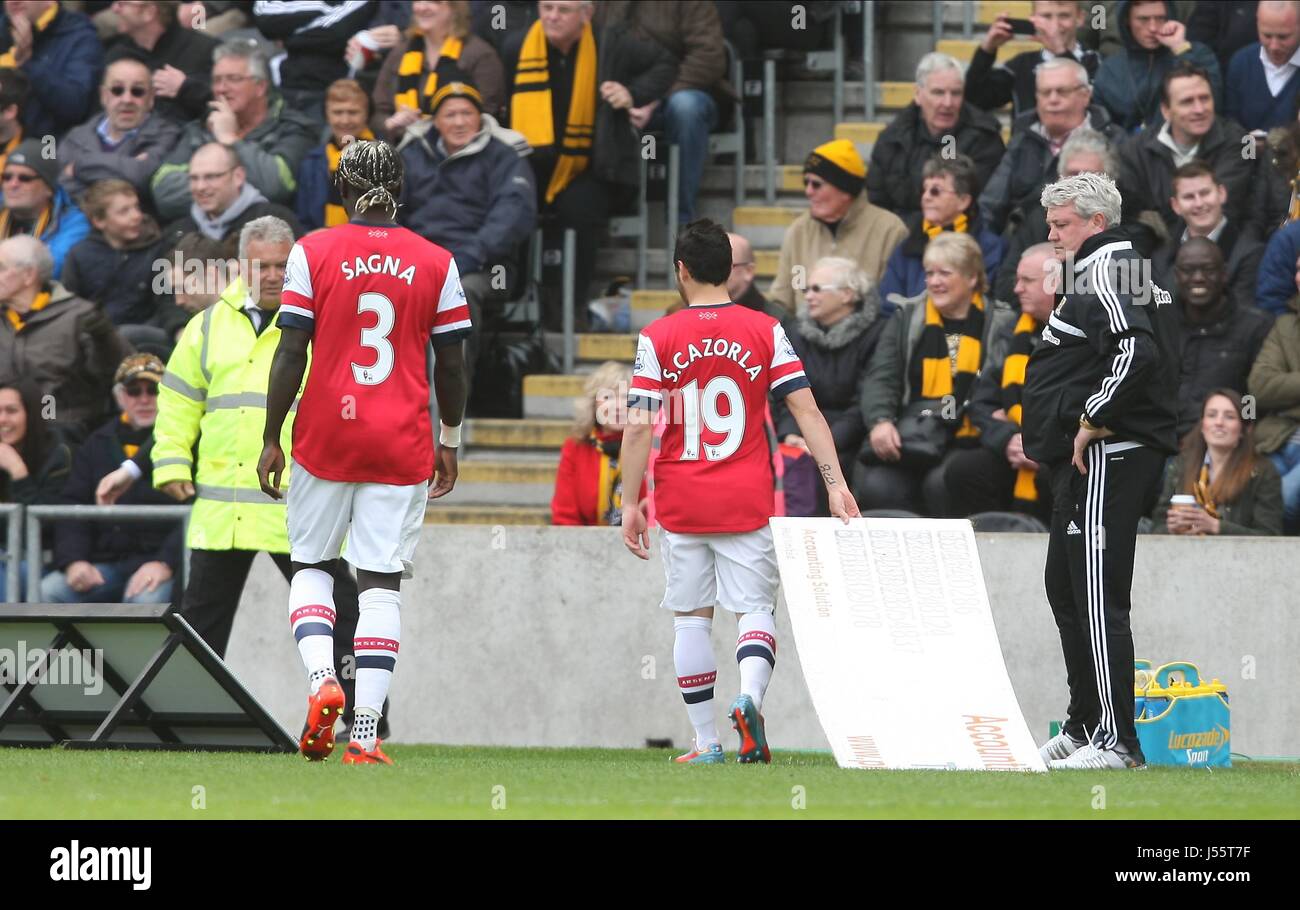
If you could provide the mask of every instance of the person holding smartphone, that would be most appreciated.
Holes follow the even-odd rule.
[[[1013,103],[1013,118],[1035,107],[1035,70],[1040,63],[1058,57],[1070,57],[1084,66],[1091,80],[1101,62],[1097,52],[1082,47],[1075,35],[1086,22],[1086,4],[1073,0],[1034,0],[1030,19],[1014,19],[1006,12],[1001,12],[992,24],[974,55],[966,76],[966,100],[985,111],[1000,108],[1009,101]],[[1044,46],[1040,51],[1026,51],[1003,63],[997,63],[998,49],[1014,37],[1034,39]]]

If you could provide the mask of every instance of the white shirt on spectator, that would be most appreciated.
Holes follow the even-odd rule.
[[[1275,98],[1279,95],[1296,69],[1300,68],[1300,47],[1289,60],[1280,66],[1276,66],[1271,62],[1265,49],[1261,47],[1260,56],[1269,90]]]

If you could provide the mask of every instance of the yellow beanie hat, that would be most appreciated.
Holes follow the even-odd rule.
[[[849,195],[856,195],[861,192],[865,184],[866,167],[854,144],[850,140],[838,139],[819,146],[809,155],[804,164],[804,173],[812,173]]]

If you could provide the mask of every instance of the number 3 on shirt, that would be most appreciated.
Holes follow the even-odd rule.
[[[743,441],[745,430],[745,415],[743,394],[736,381],[728,376],[716,376],[707,383],[702,393],[694,380],[681,388],[684,423],[683,451],[680,460],[689,461],[699,460],[702,434],[701,422],[711,433],[726,434],[719,445],[704,445],[705,460],[714,461],[723,460],[736,452]],[[718,404],[720,398],[726,398],[730,411],[725,415],[720,414]]]
[[[375,350],[375,362],[369,366],[363,366],[355,362],[350,363],[354,380],[361,385],[377,385],[383,383],[392,372],[395,360],[393,347],[387,338],[394,325],[395,317],[393,303],[385,295],[375,292],[365,292],[358,297],[358,315],[373,311],[377,316],[376,325],[361,330],[360,345]]]

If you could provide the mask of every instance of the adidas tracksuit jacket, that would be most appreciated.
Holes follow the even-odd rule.
[[[1122,227],[1090,237],[1075,254],[1071,273],[1064,276],[1061,297],[1028,364],[1023,393],[1023,441],[1026,455],[1050,468],[1053,508],[1045,576],[1046,591],[1062,640],[1070,699],[1065,731],[1078,741],[1101,729],[1106,748],[1120,747],[1143,760],[1134,725],[1133,642],[1128,620],[1137,522],[1155,503],[1165,459],[1174,452],[1180,343],[1170,293],[1149,282],[1150,262],[1133,247]],[[1081,417],[1115,434],[1092,444],[1083,457],[1089,473],[1082,476],[1070,461]]]

